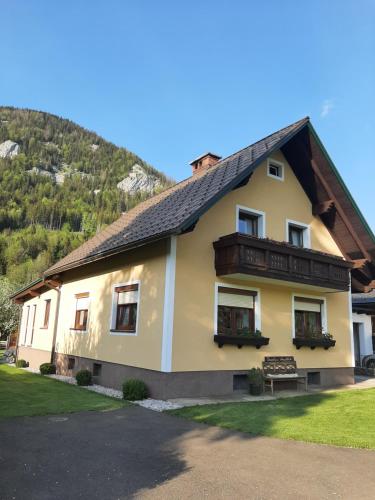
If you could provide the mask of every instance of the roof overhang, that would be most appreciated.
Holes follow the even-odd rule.
[[[61,285],[62,281],[55,279],[45,279],[39,278],[16,292],[9,298],[16,303],[21,304],[28,300],[39,296],[46,291],[52,289],[58,289]]]

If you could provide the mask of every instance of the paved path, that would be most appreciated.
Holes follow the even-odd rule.
[[[94,499],[109,500],[133,498],[172,499],[228,498],[233,499],[321,499],[332,498],[355,499],[372,498],[375,494],[375,452],[370,451],[338,448],[265,438],[253,438],[244,434],[226,431],[136,407],[113,411],[83,413],[51,417],[31,417],[0,421],[0,500],[59,500]]]

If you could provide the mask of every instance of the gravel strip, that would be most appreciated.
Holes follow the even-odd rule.
[[[161,412],[174,409],[182,408],[184,405],[168,401],[154,399],[148,398],[148,399],[136,401],[133,401],[133,403],[156,412]],[[117,390],[99,385],[94,384],[90,386],[80,386],[84,389],[104,395],[110,397],[118,399],[123,399],[122,391]],[[48,377],[66,383],[73,385],[77,385],[75,377],[53,374],[55,375],[45,375]],[[37,369],[28,368],[22,368],[26,371],[37,374],[41,372]]]
[[[161,412],[168,410],[176,409],[184,407],[183,406],[183,405],[162,400],[157,400],[149,398],[148,399],[137,401],[133,401],[133,403],[143,407],[154,411]]]

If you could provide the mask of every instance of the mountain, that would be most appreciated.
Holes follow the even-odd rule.
[[[83,128],[69,120],[44,112],[0,106],[0,274],[7,276],[12,283],[20,285],[39,276],[43,269],[55,262],[120,215],[151,195],[171,185],[172,181],[133,153],[106,141],[96,134]]]

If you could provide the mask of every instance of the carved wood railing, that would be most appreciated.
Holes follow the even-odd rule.
[[[215,251],[215,267],[217,276],[223,276],[245,274],[280,280],[295,282],[338,290],[348,290],[350,282],[350,271],[352,264],[340,257],[303,248],[299,248],[284,242],[277,242],[272,240],[259,238],[238,233],[234,233],[223,237],[213,243]]]

